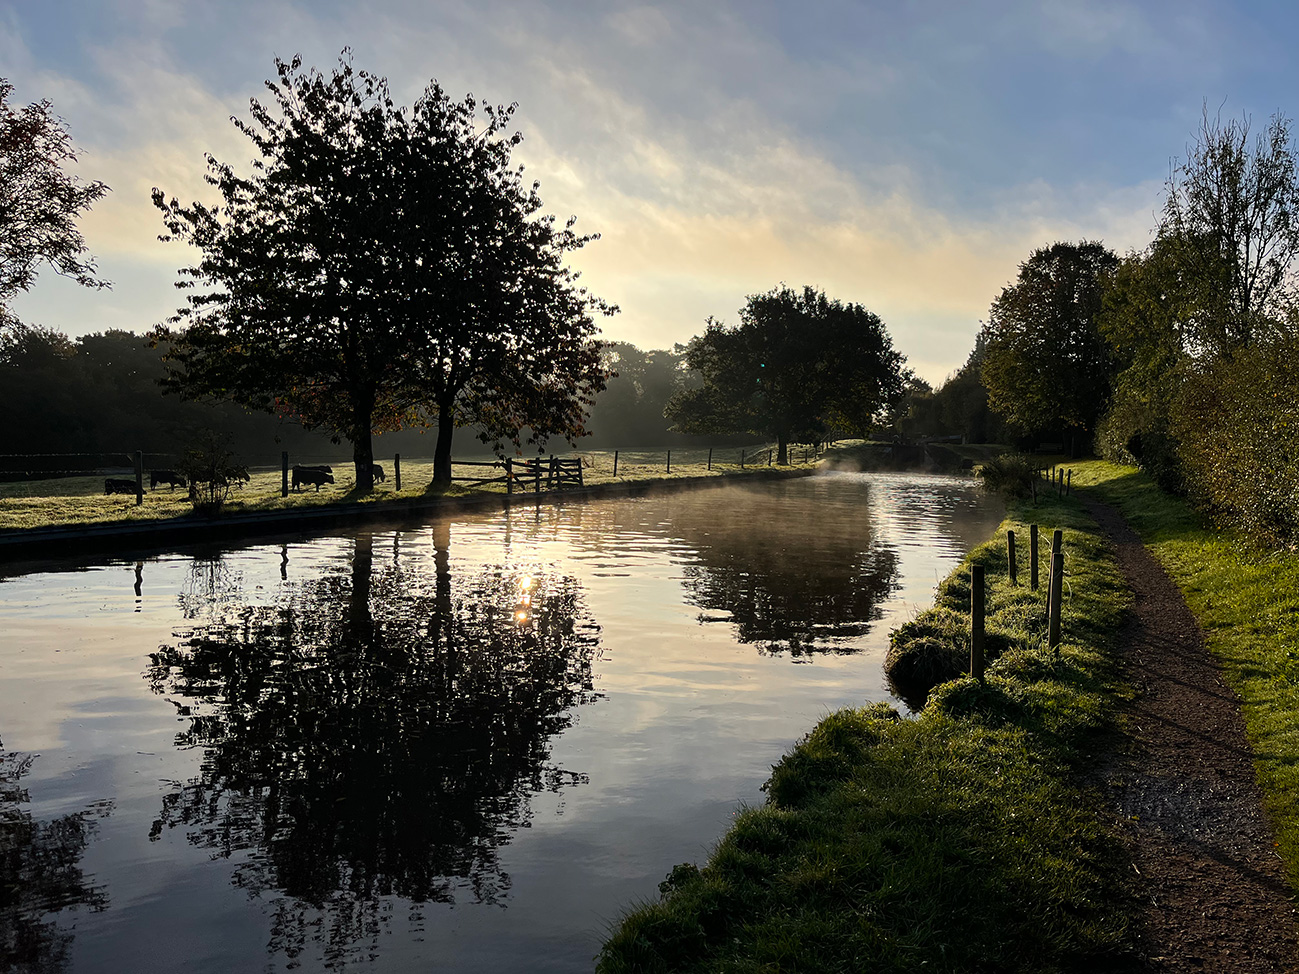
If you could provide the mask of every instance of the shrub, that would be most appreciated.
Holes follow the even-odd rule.
[[[1037,460],[1024,454],[1004,454],[990,459],[979,467],[977,474],[986,492],[1000,494],[1007,499],[1018,500],[1026,499],[1031,496],[1034,482],[1040,475]]]
[[[190,499],[197,513],[219,514],[229,494],[231,482],[246,470],[237,460],[230,448],[231,435],[206,431],[198,435],[194,445],[187,450],[179,466],[179,471],[186,476],[190,486]]]

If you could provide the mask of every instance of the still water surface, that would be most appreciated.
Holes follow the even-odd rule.
[[[673,864],[703,859],[742,803],[759,803],[770,766],[827,711],[890,697],[881,668],[889,630],[931,602],[933,587],[971,546],[991,536],[1002,510],[967,481],[941,477],[837,474],[802,480],[461,516],[408,530],[366,531],[5,578],[0,588],[0,969],[89,972],[340,970],[586,971],[620,909],[650,897]]]

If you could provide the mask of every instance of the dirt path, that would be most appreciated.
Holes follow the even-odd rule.
[[[1121,638],[1128,676],[1141,693],[1128,713],[1129,747],[1103,770],[1112,785],[1113,810],[1130,841],[1145,929],[1141,947],[1147,970],[1163,972],[1208,971],[1228,973],[1299,971],[1299,942],[1290,890],[1261,801],[1237,699],[1207,651],[1203,635],[1179,591],[1119,513],[1084,496],[1083,502],[1114,543],[1119,565],[1135,594],[1135,609]]]

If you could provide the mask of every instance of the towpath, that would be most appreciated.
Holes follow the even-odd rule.
[[[1211,971],[1229,974],[1299,971],[1299,952],[1291,890],[1264,811],[1238,701],[1208,652],[1202,631],[1175,585],[1117,511],[1082,494],[1083,502],[1113,542],[1119,565],[1135,595],[1134,611],[1121,638],[1127,675],[1140,692],[1127,715],[1127,745],[1101,769],[1110,786],[1112,809],[1129,842],[1144,931],[1140,947],[1145,970],[1163,972]]]

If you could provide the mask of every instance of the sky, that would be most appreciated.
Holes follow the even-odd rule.
[[[917,0],[693,0],[652,3],[586,0],[299,0],[0,0],[0,75],[15,84],[11,105],[49,99],[81,151],[75,172],[112,188],[79,223],[111,291],[82,289],[48,271],[11,306],[20,318],[77,336],[114,327],[142,332],[170,316],[180,303],[176,271],[197,257],[185,244],[157,241],[163,225],[149,198],[153,186],[184,200],[217,201],[203,180],[205,152],[246,172],[256,151],[230,120],[246,118],[279,56],[330,72],[346,46],[356,66],[387,78],[398,101],[410,105],[433,79],[456,99],[471,92],[482,102],[517,103],[518,160],[539,183],[545,210],[602,236],[571,259],[588,288],[622,310],[602,323],[605,338],[657,349],[688,341],[711,317],[733,324],[748,295],[805,284],[878,313],[916,374],[938,384],[965,361],[990,304],[1034,248],[1065,240],[1099,239],[1121,254],[1149,243],[1172,166],[1184,155],[1205,110],[1263,125],[1274,112],[1299,113],[1299,8],[1287,3]]]

